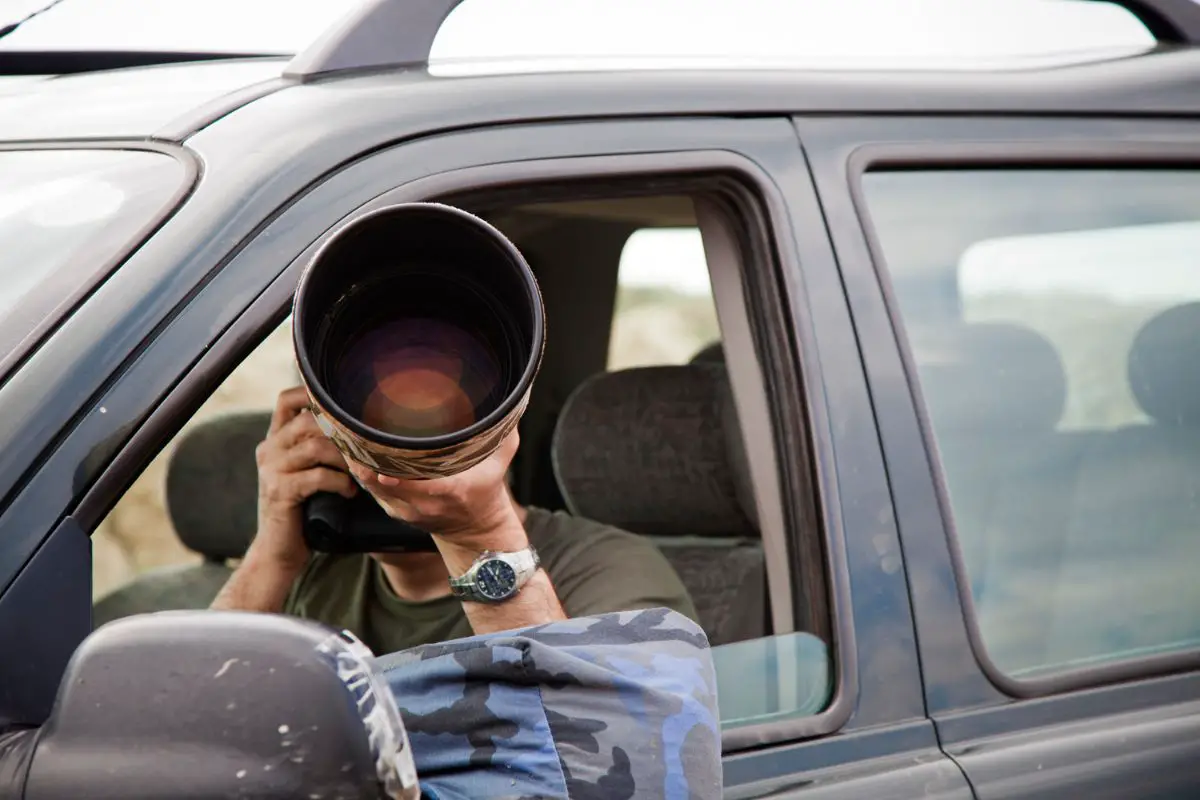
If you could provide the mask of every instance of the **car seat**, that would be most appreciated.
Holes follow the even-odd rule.
[[[203,563],[164,567],[146,573],[98,600],[93,607],[93,623],[95,627],[117,618],[159,610],[207,608],[233,571],[226,561],[243,556],[257,528],[257,472],[255,449],[267,434],[271,413],[255,411],[227,414],[199,423],[183,435],[169,461],[166,479],[166,505],[174,530],[185,547],[203,556]]]
[[[1200,583],[1194,575],[1200,559],[1200,383],[1200,303],[1185,303],[1168,308],[1144,323],[1128,351],[1127,374],[1130,392],[1149,421],[1094,435],[1085,454],[1061,551],[1054,559],[1055,580],[1042,592],[1050,644],[1046,663],[1094,663],[1097,658],[1129,657],[1200,644]]]
[[[654,541],[678,573],[697,609],[701,624],[714,646],[766,635],[765,564],[727,370],[722,363],[698,362],[689,365],[644,367],[599,374],[583,382],[568,399],[558,421],[552,446],[553,469],[570,512],[647,536]]]

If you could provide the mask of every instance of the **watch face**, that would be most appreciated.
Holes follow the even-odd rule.
[[[477,571],[475,582],[478,592],[487,599],[498,600],[508,597],[515,587],[517,578],[516,573],[512,566],[503,560],[493,559],[482,564]]]

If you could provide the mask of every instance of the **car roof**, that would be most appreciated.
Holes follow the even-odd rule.
[[[561,117],[719,113],[881,113],[1138,114],[1180,116],[1200,114],[1200,94],[1194,90],[1200,70],[1200,49],[1160,48],[1143,55],[1055,68],[980,72],[691,68],[642,70],[620,69],[440,77],[425,70],[401,69],[337,76],[314,82],[282,79],[287,59],[267,58],[164,65],[44,78],[0,78],[0,142],[97,138],[152,138],[181,141],[241,106],[279,105],[289,127],[308,123],[325,130],[329,119],[364,120],[377,115],[381,122],[400,115],[411,122],[420,109],[480,122]],[[262,114],[232,114],[228,121],[233,128],[241,120]],[[406,112],[403,95],[411,95],[414,102]],[[272,102],[269,94],[287,95]]]
[[[266,58],[163,65],[56,76],[0,76],[0,141],[51,140],[94,138],[147,138],[180,116],[189,115],[209,103],[280,76],[287,58]]]
[[[417,109],[429,109],[428,126],[567,117],[673,114],[886,113],[1123,114],[1192,115],[1200,112],[1200,98],[1194,90],[1200,67],[1200,45],[1200,5],[1176,16],[1175,33],[1162,36],[1128,10],[1106,2],[1035,0],[974,0],[912,0],[895,12],[896,0],[853,0],[848,4],[780,6],[771,0],[573,0],[562,10],[558,0],[432,0],[420,11],[400,0],[341,0],[354,10],[306,45],[312,26],[290,35],[301,51],[295,55],[244,57],[205,51],[149,53],[146,60],[180,62],[129,69],[103,69],[105,52],[84,55],[81,74],[52,76],[0,75],[0,142],[102,138],[182,140],[211,127],[246,134],[243,123],[278,130],[263,114],[278,114],[293,131],[298,125],[335,138],[338,126],[378,122],[420,129]],[[910,13],[919,16],[908,28],[912,42],[888,35]],[[1087,30],[1060,40],[1055,32],[1073,19]],[[871,25],[857,25],[855,14],[874,3]],[[578,13],[594,17],[596,35],[578,24]],[[705,16],[684,13],[697,2],[706,8]],[[26,25],[51,19],[57,5]],[[807,21],[825,26],[814,32],[803,27]],[[134,8],[148,0],[117,0]],[[836,46],[822,41],[826,33],[836,36]],[[204,36],[187,44],[207,45]]]

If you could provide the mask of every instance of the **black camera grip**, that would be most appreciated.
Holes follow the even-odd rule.
[[[436,552],[436,546],[428,531],[389,516],[366,491],[360,491],[354,498],[348,499],[335,493],[317,492],[304,503],[303,535],[309,549],[316,552],[338,553],[391,552]]]

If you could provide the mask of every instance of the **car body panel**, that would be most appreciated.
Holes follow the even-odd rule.
[[[209,62],[201,64],[164,65],[58,77],[7,79],[0,83],[0,141],[54,140],[96,138],[149,138],[160,128],[208,103],[249,86],[279,77],[286,61],[279,59],[248,59]]]
[[[886,113],[960,111],[988,113],[1137,113],[1178,115],[1200,111],[1192,80],[1200,53],[1181,49],[1056,69],[969,73],[866,71],[854,72],[816,72],[793,69],[672,69],[669,62],[650,70],[436,78],[417,70],[290,85],[279,104],[255,103],[244,110],[258,116],[281,116],[280,126],[313,125],[317,134],[329,133],[329,119],[369,120],[394,127],[398,112],[411,121],[407,108],[441,116],[452,110],[468,111],[475,124],[567,117],[668,113],[770,113],[781,110]],[[156,66],[41,79],[6,79],[0,92],[0,141],[105,137],[185,138],[199,127],[172,125],[176,118],[190,119],[197,107],[254,84],[280,79],[286,59],[266,57]]]
[[[864,235],[870,212],[854,196],[858,175],[873,161],[905,165],[963,163],[1115,164],[1135,159],[1160,165],[1166,161],[1200,164],[1200,126],[1196,122],[1113,119],[1104,121],[927,119],[911,117],[870,122],[847,119],[797,119],[828,217],[839,222],[830,228],[851,303],[884,447],[913,599],[927,704],[944,748],[962,765],[979,798],[1122,797],[1171,797],[1188,795],[1200,781],[1200,682],[1194,653],[1117,668],[1095,668],[1040,686],[1022,687],[999,673],[986,655],[960,587],[961,561],[942,515],[930,450],[926,445],[902,352],[907,345],[889,297],[888,278]],[[1093,683],[1100,688],[1070,691]]]

